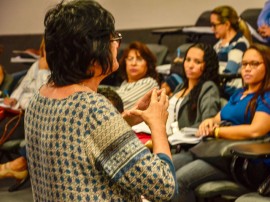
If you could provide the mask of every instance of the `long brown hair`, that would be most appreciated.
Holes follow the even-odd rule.
[[[261,83],[261,85],[259,89],[255,94],[251,100],[249,102],[245,111],[245,118],[247,118],[248,114],[249,111],[251,115],[252,120],[254,116],[256,109],[258,97],[260,96],[263,102],[266,106],[270,108],[270,104],[266,102],[265,98],[264,97],[266,92],[269,91],[270,91],[270,48],[267,46],[260,44],[254,43],[246,50],[243,56],[244,56],[247,51],[251,49],[253,49],[255,50],[262,56],[264,65],[265,67],[265,75]]]

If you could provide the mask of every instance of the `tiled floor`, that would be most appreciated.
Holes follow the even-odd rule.
[[[16,182],[12,179],[3,179],[1,180],[0,181],[0,201],[3,202],[33,202],[32,193],[30,185],[30,181],[29,181],[18,190],[19,191],[9,192],[8,189],[11,185],[15,183]]]

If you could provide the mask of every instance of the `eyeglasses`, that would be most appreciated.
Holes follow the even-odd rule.
[[[141,63],[145,60],[141,57],[128,57],[127,59],[126,57],[126,62],[130,62],[130,63],[135,61],[137,63]]]
[[[243,63],[242,61],[241,68],[242,70],[246,69],[249,64],[250,69],[253,69],[251,70],[256,69],[257,69],[259,65],[263,64],[265,62],[261,61],[252,61],[248,62],[244,61]]]
[[[212,26],[215,30],[216,28],[216,27],[224,23],[211,23],[211,28]]]
[[[116,41],[118,43],[118,47],[120,47],[122,38],[122,34],[118,32],[114,32],[111,40],[109,41],[112,42]]]

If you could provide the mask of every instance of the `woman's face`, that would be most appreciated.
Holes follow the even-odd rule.
[[[139,80],[145,76],[147,72],[148,67],[147,66],[147,62],[141,57],[140,53],[136,50],[132,49],[133,50],[130,50],[126,59],[126,71],[129,84],[131,82],[135,82]]]
[[[184,66],[186,77],[190,80],[199,80],[201,76],[203,73],[205,67],[205,63],[203,58],[204,56],[204,52],[200,49],[195,47],[191,47],[193,48],[190,48],[186,56],[186,58],[184,62]]]
[[[218,18],[218,15],[216,14],[211,14],[210,16],[210,20],[212,31],[213,29],[214,34],[217,39],[223,39],[225,37],[227,30],[227,23],[221,23]]]
[[[246,85],[252,86],[260,84],[263,80],[265,76],[266,71],[265,66],[263,59],[261,55],[257,50],[253,49],[248,49],[243,56],[241,69],[241,73],[243,80]]]

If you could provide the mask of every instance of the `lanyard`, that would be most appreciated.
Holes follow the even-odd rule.
[[[187,89],[186,87],[183,92],[178,98],[175,105],[174,110],[174,122],[178,120],[177,119],[176,115],[177,113],[176,114],[177,105],[181,97],[182,98],[183,97]]]

